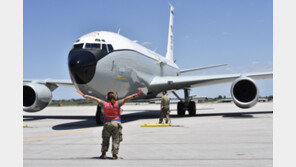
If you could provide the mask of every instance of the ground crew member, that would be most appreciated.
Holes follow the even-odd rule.
[[[161,124],[163,121],[164,116],[166,119],[166,121],[164,122],[169,123],[170,121],[170,116],[169,118],[170,112],[169,106],[170,102],[170,98],[168,96],[166,90],[165,92],[164,90],[163,95],[161,99],[161,110],[159,122]]]
[[[102,154],[99,158],[105,159],[106,157],[106,152],[108,151],[110,138],[112,135],[112,158],[114,159],[118,159],[117,155],[119,150],[119,145],[122,140],[122,128],[120,116],[120,107],[127,101],[128,101],[137,96],[137,94],[135,94],[128,96],[121,100],[117,101],[116,102],[116,97],[115,93],[111,92],[110,91],[107,95],[107,101],[104,101],[95,97],[88,95],[84,95],[85,98],[88,98],[97,102],[101,105],[104,111],[104,125],[102,133],[102,137],[103,141],[102,142],[102,146],[101,150]]]

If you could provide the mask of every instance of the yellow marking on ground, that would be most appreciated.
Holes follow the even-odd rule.
[[[88,128],[83,128],[67,131],[58,133],[54,133],[49,135],[39,137],[31,138],[23,140],[24,142],[36,140],[45,138],[50,137],[57,136],[70,133],[84,130],[92,127],[86,127]]]
[[[23,127],[27,127],[27,124],[23,124]]]
[[[141,127],[165,127],[172,126],[172,123],[166,123],[162,124],[156,123],[144,123],[146,124],[142,124]]]
[[[115,79],[127,80],[126,79],[125,77],[117,77]]]

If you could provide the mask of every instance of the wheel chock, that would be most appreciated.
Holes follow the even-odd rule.
[[[146,124],[142,124],[141,127],[167,127],[172,126],[172,123],[161,123],[163,124],[155,123],[144,123]]]

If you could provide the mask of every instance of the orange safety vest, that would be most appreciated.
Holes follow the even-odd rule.
[[[114,107],[111,102],[104,102],[103,107],[104,113],[104,117],[105,121],[116,121],[120,120],[120,116],[118,102],[117,100],[114,105]]]

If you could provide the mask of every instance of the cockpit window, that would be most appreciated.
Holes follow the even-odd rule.
[[[87,43],[86,42],[85,48],[96,48],[100,49],[101,45],[100,47],[100,44],[92,43],[93,44]]]
[[[102,44],[102,50],[108,52],[107,49],[106,44]]]
[[[94,43],[85,43],[85,44],[84,48],[87,49],[100,49],[105,52],[108,53],[110,53],[114,51],[114,49],[112,45],[110,44]],[[81,44],[77,44],[73,45],[73,48],[71,49],[82,49],[83,47],[83,43],[79,43]]]
[[[108,46],[109,53],[110,52],[114,51],[113,50],[113,48],[111,44],[106,45]]]
[[[82,49],[83,45],[83,43],[79,44],[77,44],[73,45],[73,49]]]
[[[96,39],[94,40],[100,42],[100,39]]]
[[[103,40],[102,38],[102,42],[105,42],[104,38]]]

